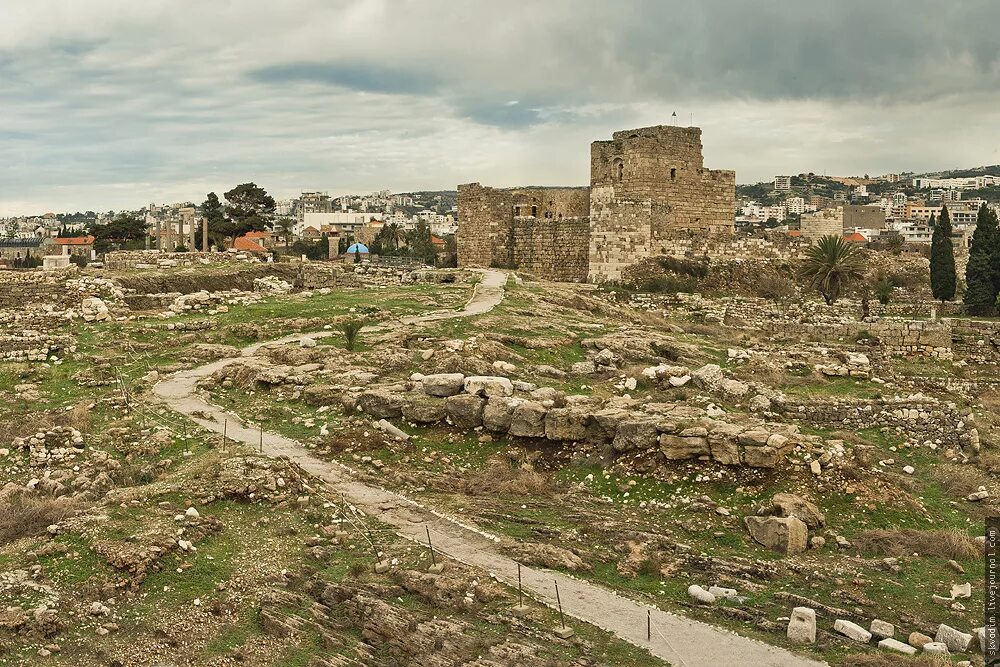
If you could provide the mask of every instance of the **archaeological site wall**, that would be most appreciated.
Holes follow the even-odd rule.
[[[589,187],[496,189],[473,183],[460,185],[458,189],[459,227],[456,240],[460,267],[505,267],[518,269],[542,279],[561,281],[585,281],[587,276],[590,232],[589,225]]]
[[[648,257],[664,254],[680,233],[691,233],[703,237],[733,234],[735,206],[735,172],[704,168],[700,127],[656,126],[614,133],[611,141],[597,141],[591,144],[591,198],[590,281],[595,282],[619,280],[625,267]]]

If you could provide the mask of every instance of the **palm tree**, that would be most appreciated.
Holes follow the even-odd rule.
[[[855,247],[840,236],[830,235],[821,238],[807,249],[805,259],[799,270],[800,277],[807,281],[810,287],[818,290],[828,305],[832,305],[852,282],[863,277],[863,262]]]
[[[403,238],[403,232],[400,226],[396,223],[391,223],[384,228],[385,238],[388,247],[392,250],[396,250],[398,249]]]
[[[292,219],[283,217],[277,220],[275,224],[275,231],[279,231],[280,234],[284,239],[286,249],[289,245],[289,239],[292,234],[294,227],[294,223]]]

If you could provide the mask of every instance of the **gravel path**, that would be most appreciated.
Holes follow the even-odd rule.
[[[820,667],[824,664],[698,621],[691,620],[627,599],[605,588],[554,571],[521,566],[523,589],[533,598],[553,608],[556,604],[554,581],[558,582],[564,613],[604,629],[678,667]],[[400,535],[417,542],[425,543],[425,526],[431,529],[435,548],[455,559],[486,570],[505,583],[517,586],[517,562],[499,552],[496,538],[427,509],[395,493],[354,480],[348,467],[316,458],[299,442],[274,433],[263,433],[263,452],[271,457],[285,456],[327,483],[331,493],[342,496],[369,515],[395,527]],[[240,419],[198,396],[196,383],[239,358],[224,359],[172,375],[154,386],[154,393],[174,409],[211,431],[222,433],[224,420],[228,422],[227,436],[257,449],[260,443],[260,431],[246,427]],[[461,311],[449,311],[404,318],[404,325],[487,313],[502,301],[506,274],[498,271],[485,271],[470,300]],[[263,346],[295,342],[305,337],[320,338],[332,333],[324,332],[313,334],[296,334],[274,341],[255,344],[242,350],[243,356],[250,356]],[[647,641],[646,614],[651,613],[652,639]]]

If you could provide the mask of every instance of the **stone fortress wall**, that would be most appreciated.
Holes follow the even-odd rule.
[[[620,279],[623,269],[641,259],[662,254],[672,254],[715,236],[729,237],[733,231],[735,208],[735,172],[706,170],[703,164],[700,127],[656,126],[614,133],[612,139],[591,144],[591,186],[570,188],[524,188],[496,189],[473,183],[458,186],[459,227],[457,237],[459,267],[511,267],[547,280],[600,282]]]
[[[496,189],[473,183],[459,186],[459,232],[456,238],[460,267],[500,267],[515,268],[547,280],[581,282],[586,280],[589,242],[589,187]]]

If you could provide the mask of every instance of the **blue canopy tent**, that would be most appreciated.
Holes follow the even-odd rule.
[[[367,246],[361,243],[354,243],[347,249],[346,254],[368,254],[369,250]]]

